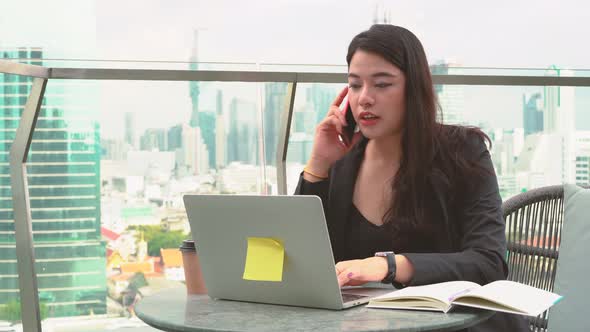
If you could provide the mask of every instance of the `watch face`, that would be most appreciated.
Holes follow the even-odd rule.
[[[392,251],[389,251],[385,252],[377,252],[376,251],[375,256],[380,257],[384,257],[390,254],[394,254],[394,252]]]

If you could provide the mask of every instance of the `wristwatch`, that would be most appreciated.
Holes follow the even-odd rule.
[[[388,269],[387,273],[385,277],[381,282],[385,284],[392,284],[394,281],[396,274],[396,270],[395,253],[392,251],[387,251],[385,252],[377,252],[373,255],[376,257],[384,257],[387,259]]]

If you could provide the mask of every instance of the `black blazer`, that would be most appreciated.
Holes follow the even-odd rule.
[[[413,278],[407,286],[420,285],[456,280],[469,280],[483,285],[493,281],[506,278],[508,270],[505,260],[506,251],[505,224],[501,209],[501,200],[491,158],[484,141],[475,135],[469,135],[458,153],[465,153],[467,159],[484,167],[489,174],[472,181],[468,179],[462,183],[480,182],[474,185],[468,186],[451,183],[445,164],[446,157],[439,151],[436,155],[432,173],[427,177],[432,190],[424,195],[429,195],[430,209],[441,232],[439,237],[435,238],[437,252],[396,252],[403,255],[413,264],[415,272]],[[351,208],[354,186],[368,140],[365,138],[331,167],[328,180],[312,183],[304,180],[301,174],[295,195],[316,195],[321,198],[325,213],[333,251],[336,262],[342,260],[345,244],[346,225]],[[525,319],[521,316],[497,313],[489,320],[470,329],[470,331],[528,331]],[[444,126],[443,130],[448,130],[451,126]]]

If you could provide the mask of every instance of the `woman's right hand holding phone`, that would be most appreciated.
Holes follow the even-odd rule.
[[[316,182],[328,178],[328,172],[333,163],[343,157],[350,149],[361,137],[360,132],[354,134],[352,141],[348,144],[342,141],[340,137],[344,137],[345,133],[344,129],[347,125],[344,112],[339,108],[348,92],[348,87],[345,87],[339,94],[333,102],[326,116],[318,125],[316,129],[312,151],[310,158],[305,168],[304,177],[307,181]]]

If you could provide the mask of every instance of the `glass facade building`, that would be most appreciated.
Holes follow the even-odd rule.
[[[33,222],[32,226],[35,245],[36,268],[40,301],[46,309],[48,317],[105,314],[107,293],[105,268],[106,262],[105,243],[101,240],[100,179],[100,149],[99,128],[96,121],[89,120],[90,113],[78,108],[82,104],[68,99],[72,89],[80,88],[76,82],[56,81],[48,83],[33,138],[27,164],[28,184]],[[9,166],[9,153],[23,109],[31,88],[32,79],[20,76],[0,74],[0,312],[3,305],[19,301],[19,290]],[[18,61],[42,66],[43,51],[39,48],[19,48],[0,51],[1,58],[21,59]],[[71,121],[68,115],[70,111],[81,119]],[[87,106],[89,96],[82,94]]]

